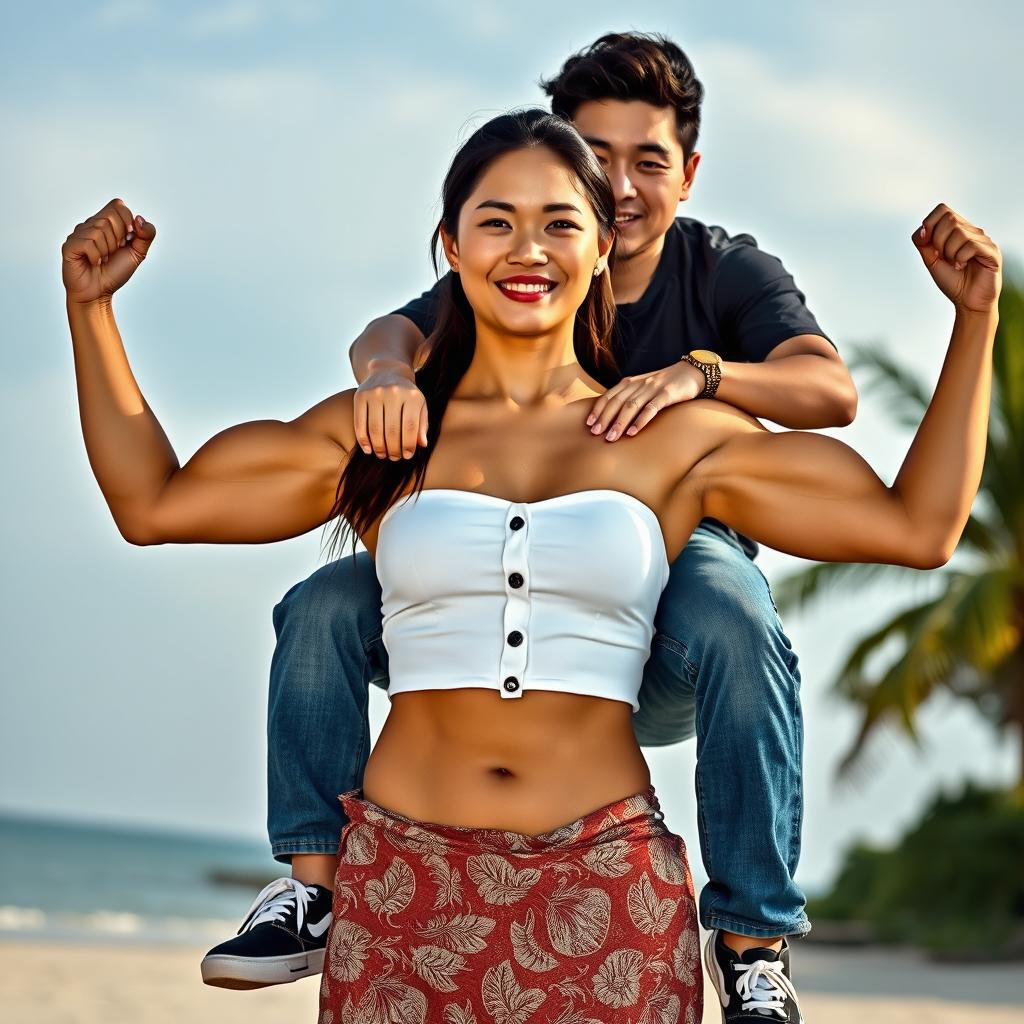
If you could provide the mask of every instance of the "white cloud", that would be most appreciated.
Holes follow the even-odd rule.
[[[903,215],[919,208],[924,197],[956,191],[964,185],[965,165],[948,146],[942,125],[911,117],[898,95],[872,95],[867,79],[854,85],[843,78],[778,69],[757,53],[741,45],[715,45],[700,54],[701,78],[710,85],[706,105],[707,139],[715,144],[712,158],[739,171],[730,183],[741,189],[740,179],[762,188],[767,177],[772,196],[800,208],[860,215]]]

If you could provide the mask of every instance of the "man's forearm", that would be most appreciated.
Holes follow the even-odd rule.
[[[418,351],[424,340],[423,335],[411,320],[399,314],[390,314],[371,321],[351,346],[349,352],[352,369],[358,384],[362,384],[371,373],[385,365],[393,369],[404,367],[408,368],[411,380]]]
[[[815,354],[804,353],[757,363],[725,362],[722,367],[722,377],[716,397],[753,415],[792,429],[810,429],[849,425],[857,412],[857,393],[844,363]]]

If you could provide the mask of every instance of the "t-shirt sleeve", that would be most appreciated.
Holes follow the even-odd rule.
[[[720,258],[712,283],[712,301],[717,320],[731,345],[745,361],[760,362],[780,343],[796,335],[811,334],[823,337],[835,348],[835,344],[824,332],[807,306],[805,297],[779,259],[761,250],[752,243],[742,243],[730,247]]]
[[[393,311],[393,315],[401,315],[413,322],[426,338],[433,330],[436,322],[440,293],[442,285],[448,275],[446,274],[429,290],[410,301],[402,307]]]

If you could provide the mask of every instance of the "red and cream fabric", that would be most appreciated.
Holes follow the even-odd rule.
[[[684,841],[666,828],[654,788],[608,805],[542,836],[419,822],[369,802],[356,789],[339,797],[350,820],[341,833],[331,927],[321,989],[319,1024],[695,1024],[702,1016],[702,985],[696,906]]]

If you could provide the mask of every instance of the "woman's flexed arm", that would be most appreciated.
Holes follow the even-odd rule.
[[[132,543],[197,542],[263,542],[301,534],[325,522],[333,506],[336,486],[350,446],[345,437],[352,433],[351,392],[329,398],[292,422],[261,421],[230,428],[208,441],[183,468],[133,376],[113,314],[111,295],[129,279],[145,257],[156,233],[152,225],[134,217],[122,201],[114,200],[93,217],[78,225],[62,247],[63,273],[74,354],[82,427],[90,464],[121,534]]]
[[[1001,258],[997,246],[983,233],[944,205],[934,209],[913,240],[938,287],[955,304],[956,314],[948,351],[933,398],[893,486],[886,487],[864,460],[845,444],[819,434],[771,433],[739,412],[720,406],[707,412],[722,440],[694,469],[690,483],[697,489],[705,515],[713,516],[779,550],[821,561],[886,562],[928,568],[948,561],[966,523],[983,469],[991,386],[991,350],[998,318],[997,302],[1001,284]]]

